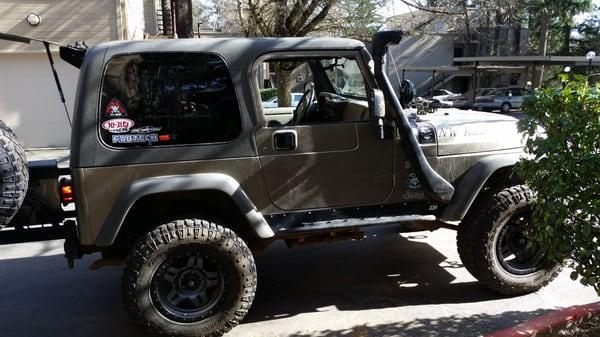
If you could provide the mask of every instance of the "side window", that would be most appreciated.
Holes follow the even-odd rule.
[[[271,127],[338,122],[359,121],[371,119],[364,77],[356,60],[343,57],[305,57],[299,58],[271,59],[259,65],[257,77],[260,93],[262,109],[267,126]]]
[[[353,97],[361,99],[366,99],[367,97],[364,79],[356,60],[344,58],[337,58],[333,59],[328,59],[321,61],[327,75],[335,90],[340,95]]]
[[[145,53],[141,54],[117,56],[109,61],[103,79],[100,112],[100,136],[106,144],[117,147],[130,147],[214,143],[231,141],[237,137],[241,130],[240,112],[230,76],[226,64],[216,55],[206,54]]]
[[[520,96],[524,96],[528,94],[528,91],[526,89],[522,88],[518,88],[516,89],[515,90],[517,95]]]

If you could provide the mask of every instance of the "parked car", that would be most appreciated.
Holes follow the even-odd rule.
[[[446,102],[450,104],[451,106],[456,108],[465,109],[469,107],[469,102],[466,96],[462,95],[458,96],[449,98]]]
[[[473,107],[476,110],[488,111],[499,110],[503,113],[507,113],[514,109],[520,108],[525,96],[531,91],[525,88],[513,87],[508,87],[506,88],[499,88],[490,92],[483,96],[476,97]]]
[[[433,90],[433,94],[434,95],[430,96],[430,92],[426,97],[428,98],[431,97],[431,99],[437,100],[441,102],[442,101],[447,101],[451,98],[454,97],[462,96],[461,95],[460,93],[455,93],[445,89],[435,89],[437,90]]]
[[[275,108],[279,107],[278,102],[278,97],[276,96],[266,101],[262,102],[262,107],[265,108]],[[293,107],[297,106],[303,94],[304,93],[291,93],[291,101],[290,106],[294,106]]]
[[[462,95],[459,93],[455,93],[445,89],[437,89],[433,91],[433,97],[429,91],[424,99],[435,102],[438,108],[445,108],[454,107],[453,103],[451,99]]]
[[[466,109],[473,107],[474,97],[487,95],[490,92],[498,88],[479,88],[473,96],[473,91],[471,90],[468,91],[459,96],[453,97],[449,99],[453,106],[457,108]]]

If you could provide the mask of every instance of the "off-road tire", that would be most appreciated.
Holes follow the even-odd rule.
[[[501,265],[496,249],[496,242],[499,232],[512,216],[531,208],[535,200],[534,195],[526,185],[517,185],[512,187],[484,192],[473,205],[470,211],[460,225],[458,230],[457,241],[458,251],[463,264],[470,273],[492,291],[505,295],[515,295],[533,292],[546,285],[557,276],[561,268],[561,264],[550,264],[544,260],[539,264],[540,269],[530,273],[522,275],[513,274]]]
[[[507,102],[506,102],[501,105],[500,110],[501,113],[510,113],[511,109],[511,104]]]
[[[13,131],[2,122],[0,120],[0,213],[0,229],[9,223],[23,203],[27,191],[29,176],[24,148],[17,138]]]
[[[186,219],[173,221],[159,226],[142,237],[130,253],[124,272],[122,286],[122,294],[125,307],[132,319],[147,333],[154,336],[177,336],[187,337],[208,336],[213,337],[222,335],[232,329],[244,318],[254,299],[257,283],[257,273],[253,256],[246,243],[231,230],[211,222],[197,219]],[[228,290],[219,301],[221,305],[216,308],[214,312],[196,322],[183,322],[170,319],[163,315],[152,296],[151,284],[154,276],[164,262],[182,252],[196,252],[204,249],[219,254],[219,260],[228,262],[225,282],[228,286]]]

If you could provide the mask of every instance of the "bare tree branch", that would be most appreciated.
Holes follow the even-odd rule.
[[[316,16],[309,22],[298,32],[297,36],[304,36],[310,32],[311,31],[315,29],[316,25],[320,23],[327,15],[331,6],[334,1],[331,1],[324,6],[320,13]]]
[[[254,22],[255,22],[258,29],[263,36],[270,36],[271,32],[268,28],[264,21],[262,16],[257,9],[257,4],[252,0],[248,0],[248,4],[250,13]]]
[[[455,12],[438,10],[433,8],[427,7],[407,1],[408,0],[400,0],[401,2],[410,7],[420,10],[432,13],[450,15],[464,15],[464,13],[462,12]]]
[[[299,16],[298,20],[296,20],[296,23],[291,30],[297,34],[301,29],[304,24],[308,21],[310,17],[314,12],[321,1],[319,0],[312,0],[308,7],[307,7],[303,10]]]

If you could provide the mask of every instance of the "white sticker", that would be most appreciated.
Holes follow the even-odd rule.
[[[416,174],[414,173],[410,173],[408,176],[407,181],[407,185],[409,189],[416,189],[421,187],[420,182]]]
[[[159,132],[162,128],[163,127],[147,126],[141,126],[143,127],[134,128],[129,131],[132,133],[148,133]]]
[[[124,118],[114,118],[116,119],[111,119],[106,121],[102,123],[102,128],[106,130],[111,133],[124,133],[129,132],[129,130],[133,127],[135,123],[132,120]]]
[[[158,134],[128,134],[124,135],[112,135],[112,144],[120,144],[141,143],[146,143],[150,144],[158,142],[159,138]]]

